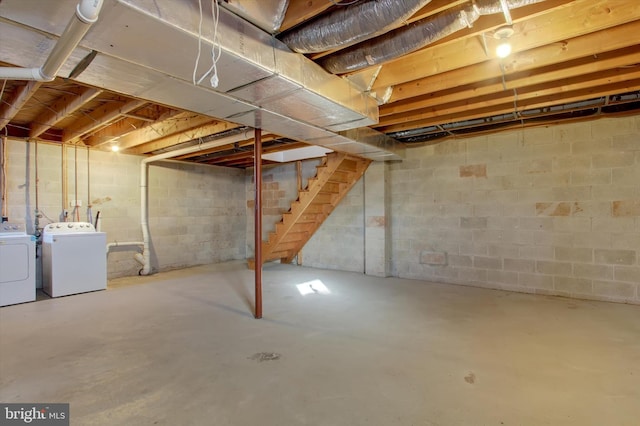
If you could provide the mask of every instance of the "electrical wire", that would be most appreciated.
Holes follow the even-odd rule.
[[[0,141],[0,166],[1,172],[2,182],[0,182],[1,189],[2,211],[2,217],[7,217],[7,184],[6,180],[7,176],[6,169],[6,152],[7,130],[5,126],[5,135]]]
[[[211,5],[213,25],[213,35],[211,52],[212,64],[210,68],[198,79],[197,76],[197,70],[201,54],[202,36],[202,23],[203,19],[202,0],[198,0],[200,19],[199,17],[198,34],[198,52],[194,66],[192,78],[193,84],[196,85],[200,84],[209,74],[213,73],[210,79],[210,83],[213,88],[217,87],[219,82],[217,71],[217,63],[221,56],[221,48],[218,42],[218,28],[220,12],[219,11],[219,6],[216,0],[211,0]]]
[[[80,221],[78,205],[78,165],[77,150],[78,146],[77,142],[74,146],[74,182],[75,204],[74,208],[76,215],[76,221]]]

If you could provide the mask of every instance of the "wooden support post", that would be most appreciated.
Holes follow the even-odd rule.
[[[262,226],[262,167],[261,160],[262,150],[261,129],[255,129],[254,144],[254,171],[255,193],[255,237],[254,241],[255,247],[255,266],[254,270],[255,274],[255,318],[258,319],[262,318]]]

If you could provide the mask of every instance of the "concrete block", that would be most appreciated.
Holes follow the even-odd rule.
[[[448,264],[454,267],[464,267],[469,268],[473,266],[473,260],[471,256],[466,255],[462,255],[448,254],[447,257]]]
[[[585,152],[581,154],[574,154],[554,157],[553,162],[553,170],[556,171],[579,170],[582,169],[582,170],[589,169],[591,165],[592,156],[590,152]]]
[[[487,282],[487,270],[483,269],[469,268],[458,268],[458,277],[461,282],[465,284],[470,284],[479,285]]]
[[[636,131],[633,120],[604,119],[591,122],[592,133],[592,137],[597,138],[609,138],[616,135],[630,134]]]
[[[518,161],[503,161],[499,162],[495,162],[487,163],[487,175],[494,176],[507,176],[516,175],[520,173],[521,163]]]
[[[591,130],[590,126],[580,123],[576,124],[569,124],[561,126],[557,126],[553,128],[553,140],[556,142],[563,142],[567,143],[579,141],[583,141],[591,139]]]
[[[592,222],[592,229],[602,232],[616,233],[629,232],[631,233],[635,231],[635,217],[595,217],[591,220]]]
[[[487,227],[487,217],[460,217],[460,227],[464,229],[479,229]]]
[[[571,216],[574,203],[566,202],[539,202],[535,204],[536,208],[536,214],[539,216]]]
[[[617,217],[624,216],[640,216],[640,199],[633,200],[628,200],[612,201],[612,210],[613,216]]]
[[[518,202],[539,202],[543,200],[551,200],[553,197],[553,188],[533,188],[526,190],[523,189],[518,191]]]
[[[640,267],[622,266],[614,266],[614,277],[616,281],[619,281],[635,283],[640,283]]]
[[[637,228],[636,232],[611,233],[609,234],[611,243],[606,245],[600,243],[599,247],[609,247],[613,249],[636,250],[638,249],[638,241],[640,241],[640,220],[636,219]]]
[[[459,176],[462,178],[468,177],[485,178],[487,177],[487,169],[486,164],[477,164],[471,165],[459,166]]]
[[[521,217],[519,220],[519,228],[526,230],[532,230],[549,231],[553,230],[553,219],[546,217]]]
[[[519,252],[519,258],[530,259],[537,261],[542,260],[550,260],[554,259],[555,252],[553,246],[542,246],[535,245],[531,246],[526,246],[520,247]]]
[[[553,290],[554,281],[553,276],[536,274],[524,273],[518,273],[518,285],[523,286],[529,288],[540,289]]]
[[[581,186],[584,185],[608,185],[612,183],[612,174],[611,169],[607,168],[608,169],[599,169],[579,170],[575,170],[571,171],[571,185]]]
[[[572,267],[571,263],[565,262],[538,260],[536,263],[536,272],[544,274],[552,275],[569,276],[572,274]]]
[[[611,185],[613,186],[605,185],[592,187],[592,194],[591,198],[596,201],[604,201],[625,200],[636,199],[640,198],[640,186],[636,184],[631,185]]]
[[[581,232],[588,231],[592,229],[592,219],[587,217],[553,217],[553,221],[554,231],[559,232]]]
[[[588,279],[578,278],[559,276],[554,276],[554,289],[561,294],[572,295],[589,295],[593,294],[593,287],[592,280]]]
[[[429,265],[433,265],[442,266],[447,265],[447,255],[445,252],[423,251],[420,254],[420,264]]]
[[[502,215],[502,205],[495,203],[485,203],[481,204],[475,204],[473,207],[473,215],[477,217],[481,217],[500,216]]]
[[[634,154],[633,152],[617,151],[619,152],[610,152],[600,153],[593,155],[592,160],[592,168],[606,168],[625,167],[633,165],[635,161]]]
[[[469,255],[471,256],[478,255],[482,256],[487,254],[487,244],[485,243],[469,241],[463,241],[458,244],[459,250],[460,255]]]
[[[523,174],[529,174],[550,173],[552,170],[552,158],[541,158],[530,161],[522,161],[520,164],[520,168],[519,172]]]
[[[503,284],[509,287],[513,287],[518,285],[518,274],[517,272],[498,270],[487,270],[487,281],[490,283],[494,283]]]
[[[571,247],[555,247],[555,259],[559,261],[579,262],[583,262],[587,263],[593,261],[593,249],[589,248]]]
[[[535,271],[535,261],[530,259],[523,259],[507,258],[503,259],[504,266],[504,270],[509,271],[519,272],[532,273]]]
[[[627,151],[636,151],[640,150],[640,146],[638,134],[636,132],[627,134],[620,135],[616,135],[612,137],[612,147],[614,150]]]
[[[632,265],[636,264],[637,252],[633,250],[618,250],[598,249],[594,249],[594,257],[595,263],[611,264],[616,265]]]
[[[532,203],[508,203],[502,203],[502,213],[504,217],[517,217],[519,218],[533,216],[535,215],[535,205]],[[513,191],[502,191],[505,192],[511,192],[511,196],[510,200],[514,200],[517,199],[517,196],[513,196]]]
[[[591,199],[592,186],[563,186],[561,187],[556,187],[552,188],[552,201],[570,201],[579,200],[584,201]]]
[[[502,184],[504,189],[528,189],[533,188],[534,176],[532,175],[510,175],[506,176],[502,176]]]
[[[623,167],[625,168],[607,169],[602,170],[605,171],[610,171],[611,175],[611,183],[615,186],[636,186],[640,178],[640,167]]]
[[[486,269],[502,269],[502,260],[503,259],[499,258],[480,256],[473,256],[473,263],[475,268]]]
[[[571,142],[571,153],[579,155],[582,154],[587,153],[591,154],[597,152],[610,151],[612,143],[611,140],[610,135],[600,137],[594,136],[594,139],[590,139],[575,141]]]
[[[573,276],[575,277],[593,279],[599,279],[604,280],[609,279],[613,279],[613,274],[614,268],[609,265],[601,265],[581,263],[573,263]]]
[[[638,283],[624,283],[608,281],[594,280],[593,283],[593,294],[600,296],[603,296],[617,300],[632,300],[636,297]]]
[[[533,175],[533,185],[536,187],[557,187],[559,186],[564,187],[569,185],[571,176],[569,171],[561,171],[557,172],[549,172]]]

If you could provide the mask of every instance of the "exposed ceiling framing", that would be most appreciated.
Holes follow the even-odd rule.
[[[440,143],[448,138],[533,126],[548,125],[567,120],[582,120],[640,112],[640,3],[636,0],[547,0],[511,10],[514,34],[509,38],[514,52],[503,60],[494,55],[496,41],[492,33],[506,22],[502,14],[482,16],[469,28],[458,31],[423,48],[390,61],[341,76],[375,95],[379,102],[379,121],[369,127],[408,144]],[[53,143],[81,144],[97,149],[109,149],[115,144],[125,153],[146,155],[192,144],[222,132],[243,131],[241,124],[175,107],[169,102],[163,104],[124,95],[108,88],[92,87],[61,75],[52,82],[1,80],[0,127],[4,133],[17,138],[36,139]],[[251,166],[252,134],[249,130],[246,141],[179,158],[186,161],[233,167]],[[329,0],[291,0],[277,37],[339,7],[349,7]],[[432,0],[399,27],[469,4],[470,0]],[[265,153],[305,146],[305,141],[273,134],[263,137]],[[306,55],[317,62],[341,49]],[[17,66],[3,56],[0,48],[0,66]],[[0,2],[0,23],[10,23],[3,13],[3,2]],[[14,42],[0,32],[2,44]]]

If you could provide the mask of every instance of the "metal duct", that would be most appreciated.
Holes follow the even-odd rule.
[[[284,19],[289,2],[289,0],[228,0],[219,4],[266,31],[273,34],[278,31]]]
[[[98,52],[94,60],[76,79],[84,83],[113,90],[134,97],[168,105],[253,127],[305,142],[322,141],[341,144],[338,150],[378,158],[388,155],[390,159],[399,159],[404,146],[389,139],[389,144],[372,146],[363,141],[352,140],[336,132],[377,123],[377,102],[344,79],[329,74],[310,60],[292,52],[281,42],[226,10],[220,9],[218,39],[220,58],[217,63],[219,85],[215,89],[206,84],[194,85],[192,81],[193,68],[197,52],[199,15],[197,2],[176,2],[172,0],[105,0],[100,19],[89,32],[59,73],[66,76],[92,49]],[[55,42],[41,32],[59,35],[62,30],[58,17],[65,4],[73,4],[73,0],[42,2],[38,0],[3,0],[0,4],[0,32],[9,43],[0,43],[0,56],[8,63],[29,67],[43,59],[42,47]],[[202,59],[196,74],[201,75],[209,68],[213,34],[210,4],[203,2],[202,51],[209,53],[208,62]]]
[[[455,32],[471,26],[480,16],[494,14],[503,13],[499,0],[478,0],[474,3],[450,9],[435,15],[389,32],[374,39],[355,45],[323,58],[319,62],[327,71],[338,74],[356,71],[374,65],[383,63],[424,47]],[[510,10],[540,2],[545,0],[506,0]]]
[[[346,47],[385,33],[410,17],[421,8],[432,0],[367,0],[336,9],[284,34],[281,40],[293,50],[300,53],[316,53],[340,47]]]

